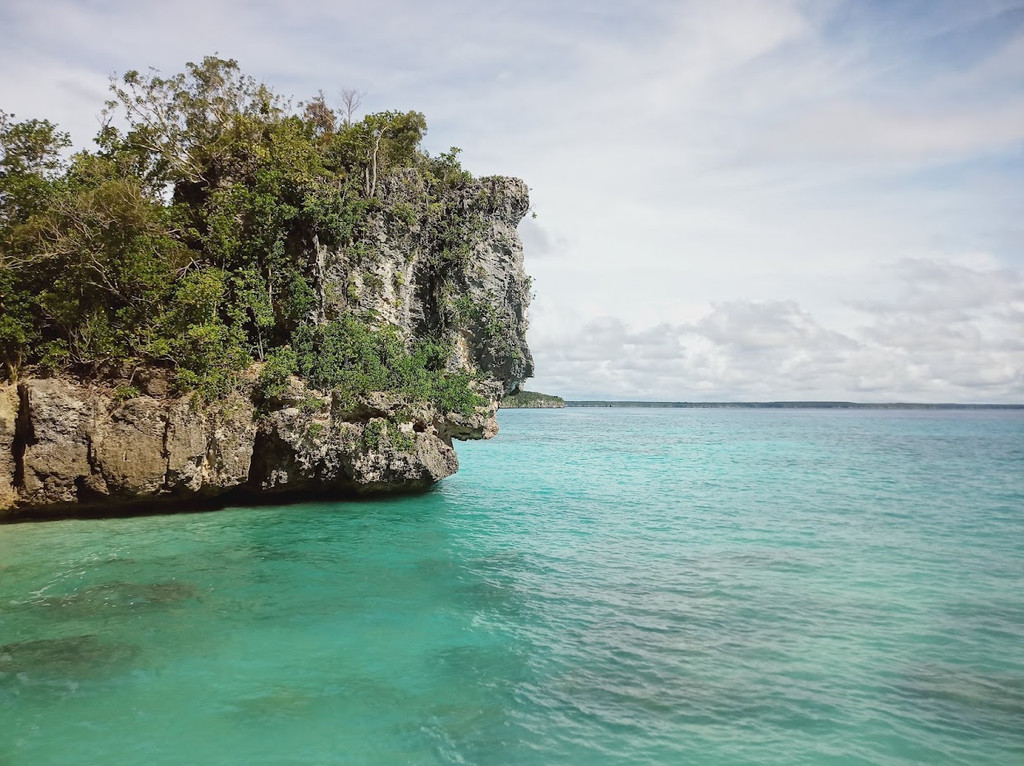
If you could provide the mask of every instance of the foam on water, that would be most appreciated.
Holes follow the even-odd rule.
[[[1018,412],[670,410],[571,410],[501,411],[502,433],[492,443],[460,445],[463,470],[425,496],[395,500],[230,510],[204,514],[0,526],[0,764],[630,764],[1000,764],[1024,762],[1024,414]]]

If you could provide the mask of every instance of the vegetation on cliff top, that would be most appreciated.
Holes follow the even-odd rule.
[[[264,362],[263,385],[274,387],[292,372],[323,388],[342,386],[354,394],[372,390],[397,390],[449,410],[469,411],[476,402],[467,373],[449,371],[450,338],[408,339],[370,315],[333,311],[317,298],[311,261],[317,246],[355,249],[371,215],[403,216],[431,230],[439,268],[457,269],[465,259],[465,222],[449,204],[450,193],[473,180],[458,164],[456,148],[435,158],[420,148],[427,124],[419,112],[382,112],[356,120],[352,108],[339,115],[320,94],[297,108],[240,71],[235,61],[208,57],[174,77],[131,71],[111,84],[112,97],[94,151],[81,151],[66,159],[69,137],[47,120],[19,121],[0,111],[0,378],[68,372],[87,378],[125,378],[125,371],[141,365],[169,367],[178,389],[216,398],[235,387],[254,362]],[[422,210],[386,209],[379,190],[385,178],[399,171],[412,174],[426,192]]]

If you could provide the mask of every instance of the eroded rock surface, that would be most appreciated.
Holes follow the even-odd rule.
[[[292,382],[303,407],[288,404],[258,416],[251,402],[239,393],[211,405],[192,399],[158,399],[144,395],[120,402],[109,392],[61,379],[30,380],[0,388],[0,446],[3,450],[2,509],[8,515],[64,515],[81,510],[115,510],[120,505],[153,503],[153,510],[226,496],[242,499],[270,495],[362,495],[420,490],[455,472],[459,466],[451,438],[488,438],[495,433],[493,409],[483,406],[475,417],[450,417],[378,394],[353,409],[344,410],[328,395],[320,409],[307,406],[313,396],[298,379]]]

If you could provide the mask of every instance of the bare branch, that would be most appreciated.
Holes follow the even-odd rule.
[[[362,104],[362,99],[366,96],[366,92],[353,89],[343,89],[340,94],[342,115],[342,124],[347,127],[353,123],[355,115]]]

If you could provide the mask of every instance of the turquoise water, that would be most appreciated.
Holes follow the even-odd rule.
[[[65,764],[1024,764],[1024,412],[581,410],[500,412],[502,432],[493,442],[460,445],[463,470],[425,496],[380,502],[312,504],[106,521],[68,521],[0,527],[0,764]]]

